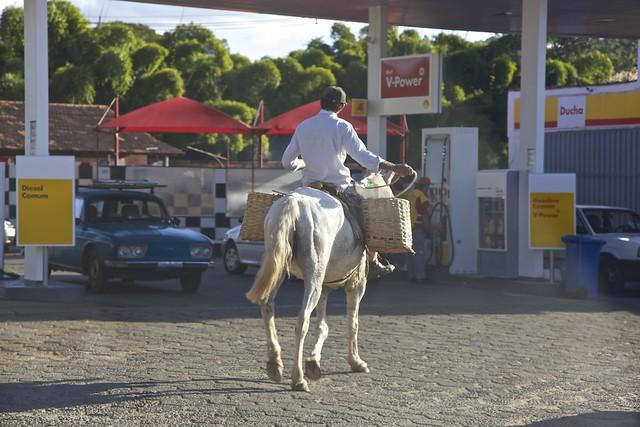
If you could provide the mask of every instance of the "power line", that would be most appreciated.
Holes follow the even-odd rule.
[[[283,21],[279,21],[239,21],[235,22],[231,21],[209,22],[194,22],[192,23],[206,27],[214,27],[220,29],[247,29],[258,28],[262,26],[283,23]],[[153,28],[173,28],[181,24],[178,20],[172,22],[150,23],[143,24]],[[119,22],[111,18],[94,21],[89,21],[93,25],[98,25],[108,23]],[[308,25],[308,22],[290,23],[288,21],[287,26],[295,26]]]

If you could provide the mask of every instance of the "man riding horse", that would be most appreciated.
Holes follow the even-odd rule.
[[[328,86],[321,95],[321,112],[302,122],[297,128],[282,158],[282,163],[285,168],[294,170],[302,169],[303,176],[302,185],[324,190],[348,202],[358,199],[355,192],[354,183],[349,170],[344,164],[347,154],[367,170],[374,172],[381,170],[391,171],[402,177],[414,174],[413,168],[406,164],[394,164],[369,151],[349,122],[338,117],[338,113],[346,106],[346,92],[339,86]],[[389,264],[381,264],[375,252],[369,254],[369,277],[379,277],[394,271],[394,266]]]
[[[318,379],[321,375],[320,363],[323,344],[328,334],[326,311],[328,295],[334,289],[343,288],[346,294],[348,325],[348,362],[353,372],[369,372],[368,364],[359,356],[357,340],[359,305],[366,288],[367,259],[364,239],[357,223],[349,219],[349,212],[339,200],[328,193],[347,200],[349,194],[355,196],[349,171],[344,165],[347,153],[369,170],[387,169],[405,177],[413,172],[410,166],[390,163],[368,151],[350,124],[336,116],[346,103],[344,91],[337,87],[328,87],[322,95],[322,111],[299,125],[283,158],[283,164],[290,169],[303,168],[303,186],[282,197],[273,204],[267,213],[264,224],[264,251],[262,261],[251,288],[246,295],[249,300],[259,305],[265,326],[267,341],[267,359],[266,370],[269,377],[278,382],[282,380],[284,367],[275,322],[275,297],[282,282],[289,273],[304,280],[304,294],[296,326],[294,364],[291,374],[291,389],[298,391],[309,391],[305,373],[311,379]],[[317,314],[316,341],[306,361],[303,357],[304,343],[309,327],[311,314],[315,309]],[[369,256],[370,264],[379,265],[374,256]],[[377,266],[381,270],[390,270],[382,266]]]

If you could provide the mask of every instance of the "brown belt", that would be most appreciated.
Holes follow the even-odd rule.
[[[316,181],[311,183],[307,185],[312,188],[327,192],[333,196],[337,196],[339,189],[340,188],[333,184],[321,182],[320,181]]]

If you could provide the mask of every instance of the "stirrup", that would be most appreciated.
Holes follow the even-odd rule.
[[[378,260],[374,260],[369,262],[369,268],[368,279],[377,279],[382,277],[391,273],[395,270],[395,266],[389,263],[383,264]]]

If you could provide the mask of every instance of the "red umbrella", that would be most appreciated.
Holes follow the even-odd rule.
[[[270,119],[255,128],[258,130],[266,131],[266,134],[293,134],[296,128],[302,121],[315,115],[320,111],[320,101],[318,100],[293,109]],[[363,135],[367,135],[367,121],[366,117],[354,117],[351,113],[351,105],[347,104],[339,113],[339,117],[351,123],[358,134]],[[404,129],[390,121],[387,121],[387,135],[397,135],[402,136],[404,133]]]
[[[132,111],[106,123],[100,124],[98,128],[114,129],[121,132],[150,132],[173,133],[219,133],[228,134],[249,133],[253,131],[251,127],[212,107],[185,97],[177,97],[168,100],[151,104]]]

